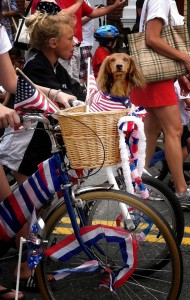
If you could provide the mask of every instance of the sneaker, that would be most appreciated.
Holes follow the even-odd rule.
[[[186,191],[182,193],[176,193],[176,195],[180,203],[182,208],[189,208],[190,210],[190,188],[187,188],[187,191]]]

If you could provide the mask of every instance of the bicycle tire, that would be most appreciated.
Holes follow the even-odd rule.
[[[183,164],[183,166],[184,176],[187,183],[188,185],[190,182],[190,162],[189,161],[185,161]]]
[[[184,214],[178,199],[174,193],[162,182],[152,177],[145,174],[143,174],[142,179],[144,184],[145,184],[148,189],[149,193],[149,197],[147,201],[150,205],[154,207],[157,211],[159,211],[169,224],[170,226],[173,230],[176,236],[176,238],[180,245],[184,234]]]
[[[183,269],[181,254],[173,233],[170,227],[161,215],[148,205],[134,196],[121,191],[107,190],[100,191],[86,192],[79,196],[90,208],[88,211],[88,224],[95,223],[101,224],[102,217],[110,216],[106,223],[104,219],[103,224],[110,222],[115,224],[115,218],[112,214],[119,213],[118,208],[119,203],[124,203],[135,209],[136,214],[146,215],[154,224],[150,233],[154,233],[154,238],[157,243],[147,239],[139,243],[138,257],[139,259],[137,268],[142,270],[143,266],[153,253],[155,253],[155,259],[158,259],[156,252],[158,250],[160,258],[160,248],[166,248],[169,255],[163,269],[158,272],[154,269],[149,277],[141,275],[137,272],[128,279],[122,287],[117,289],[112,293],[108,290],[102,290],[98,289],[99,273],[72,275],[57,283],[48,280],[48,273],[60,267],[60,262],[51,261],[50,259],[45,258],[37,268],[36,272],[36,276],[42,299],[48,300],[52,299],[56,300],[63,295],[69,300],[74,298],[73,292],[80,300],[93,299],[148,299],[167,299],[171,300],[178,299],[181,289]],[[68,229],[68,217],[64,202],[46,221],[46,237],[49,241],[48,246],[67,235],[67,232],[64,233],[64,229]],[[85,254],[82,254],[66,263],[67,266],[72,264],[76,267],[76,263],[81,264],[86,258]],[[139,223],[135,230],[130,232],[135,236],[144,228],[143,218],[141,219],[142,224]],[[118,249],[114,249],[116,263],[114,266],[118,266],[119,258]],[[159,237],[155,235],[156,231],[160,233]],[[159,289],[159,279],[162,282]],[[113,248],[108,249],[113,253]],[[72,233],[72,228],[68,231]],[[62,220],[65,222],[63,226]],[[111,208],[110,212],[107,210]]]

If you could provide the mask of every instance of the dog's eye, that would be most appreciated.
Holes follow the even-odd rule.
[[[109,61],[112,63],[115,62],[115,58],[113,58]]]
[[[122,59],[126,62],[128,62],[130,60],[127,58]]]

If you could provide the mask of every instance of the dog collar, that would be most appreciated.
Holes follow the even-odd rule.
[[[107,92],[103,92],[103,93],[107,98],[111,100],[111,101],[118,102],[122,103],[126,108],[130,108],[132,106],[131,104],[130,97],[128,96],[117,96],[110,94]]]

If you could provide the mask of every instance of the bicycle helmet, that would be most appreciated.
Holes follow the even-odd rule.
[[[118,30],[115,26],[109,25],[104,25],[106,26],[101,26],[95,30],[94,37],[97,41],[101,41],[103,39],[114,39],[120,37],[121,37],[121,36]]]

